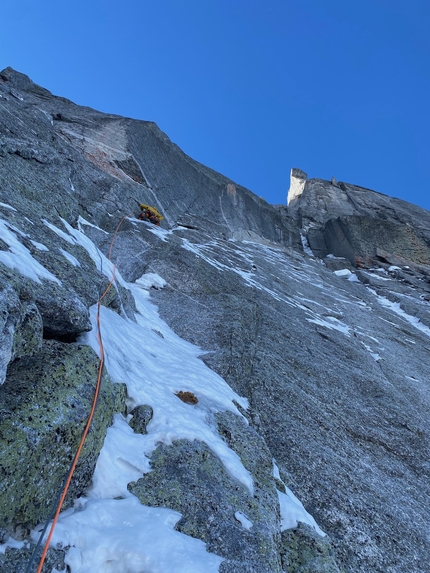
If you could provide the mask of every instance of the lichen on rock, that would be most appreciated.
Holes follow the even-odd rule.
[[[281,537],[281,557],[284,570],[290,573],[343,573],[343,570],[339,569],[334,556],[334,550],[330,542],[329,538],[319,536],[312,527],[300,522],[296,528],[282,532]]]
[[[231,448],[237,452],[244,464],[253,474],[255,485],[254,496],[250,496],[241,484],[235,482],[228,476],[221,462],[203,442],[176,441],[170,446],[160,445],[151,457],[151,471],[136,482],[129,485],[129,489],[144,505],[166,507],[177,510],[183,515],[176,527],[178,531],[206,541],[208,550],[226,558],[219,569],[221,573],[249,571],[256,573],[281,573],[278,548],[280,534],[277,495],[273,478],[271,456],[260,436],[239,417],[229,412],[216,414],[219,431]],[[235,517],[237,511],[246,515],[253,525],[250,529],[245,529]]]
[[[0,526],[14,534],[17,527],[31,528],[48,517],[52,504],[56,498],[71,464],[90,411],[97,376],[98,358],[88,346],[64,344],[53,340],[44,342],[42,350],[36,356],[20,358],[10,365],[6,382],[0,389],[0,398],[2,413],[0,424],[0,450],[2,454],[2,468],[0,476],[0,488],[3,493],[0,499]],[[99,404],[69,491],[64,507],[68,507],[75,498],[82,494],[90,483],[98,454],[114,413],[125,409],[125,386],[111,383],[106,373],[103,377]]]

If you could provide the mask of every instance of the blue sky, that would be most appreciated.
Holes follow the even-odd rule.
[[[2,31],[0,37],[0,70],[8,65],[30,76],[33,81],[75,102],[107,112],[156,122],[187,154],[245,186],[271,203],[285,203],[291,167],[300,167],[312,177],[332,178],[368,187],[389,195],[399,197],[430,209],[430,2],[426,0],[237,0],[66,0],[2,0]]]

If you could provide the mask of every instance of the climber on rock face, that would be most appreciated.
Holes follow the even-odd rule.
[[[159,220],[155,214],[149,210],[145,209],[146,210],[142,210],[142,211],[138,218],[140,220],[147,220],[152,223],[158,226],[159,224]]]
[[[160,221],[164,218],[157,210],[157,209],[148,205],[144,204],[140,204],[141,213],[137,219],[142,220],[148,221],[155,225],[159,226]]]

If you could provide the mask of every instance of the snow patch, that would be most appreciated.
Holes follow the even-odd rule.
[[[0,237],[9,247],[9,251],[0,251],[0,262],[9,268],[17,271],[24,276],[28,277],[35,282],[41,284],[41,279],[46,279],[61,285],[60,280],[51,273],[32,256],[30,252],[18,239],[15,233],[25,236],[27,235],[13,226],[14,232],[10,230],[11,225],[4,220],[0,219]]]
[[[146,273],[134,282],[139,287],[148,290],[153,287],[153,288],[160,289],[167,285],[166,281],[156,273]]]
[[[351,282],[356,282],[360,283],[361,282],[355,273],[351,273],[351,275],[347,280]]]
[[[68,252],[61,248],[59,249],[63,256],[74,266],[81,266],[79,261],[72,255]]]
[[[135,434],[123,416],[117,413],[113,425],[108,429],[103,447],[98,458],[91,486],[87,494],[89,498],[97,499],[121,497],[128,497],[132,495],[127,488],[128,483],[139,480],[144,473],[148,473],[150,469],[149,459],[146,455],[147,451],[146,443],[142,434]]]
[[[318,525],[315,520],[306,510],[300,501],[289,488],[285,486],[286,494],[277,490],[280,508],[281,520],[281,532],[298,526],[298,521],[309,525],[315,529],[315,530],[320,536],[325,537],[326,535]]]
[[[0,552],[1,554],[5,554],[7,548],[20,549],[22,549],[26,544],[26,542],[22,541],[17,541],[11,537],[9,537],[7,541],[3,544],[0,544]]]
[[[32,240],[30,240],[30,241],[36,249],[41,250],[39,251],[44,251],[48,252],[49,250],[45,245],[39,242]]]
[[[235,273],[244,279],[247,285],[266,292],[276,300],[281,301],[290,306],[298,306],[295,302],[287,299],[264,285],[256,279],[254,274],[248,270],[244,270],[237,268],[237,261],[228,261],[232,264],[227,265],[210,256],[213,246],[221,246],[216,241],[206,244],[198,244],[192,243],[186,239],[182,238],[182,244],[183,248],[193,253],[197,256],[205,261],[212,266],[220,271],[226,271]],[[248,263],[254,259],[247,254],[240,254]],[[224,255],[227,256],[227,251],[225,245],[222,245],[221,248]],[[245,241],[255,247],[263,247],[262,245]],[[232,251],[232,255],[237,257],[239,253]],[[264,277],[259,277],[260,280],[264,280]]]
[[[61,221],[71,235],[67,235],[52,225],[53,229],[69,237],[69,242],[82,246],[86,251],[95,264],[98,270],[110,280],[115,276],[119,283],[126,288],[127,283],[123,280],[119,273],[116,273],[114,264],[109,260],[81,230],[74,229],[68,222],[61,218]],[[85,220],[80,217],[81,221],[81,225],[86,224]]]
[[[336,276],[341,277],[349,278],[352,274],[352,272],[348,269],[341,269],[339,270],[335,270],[334,273]]]
[[[274,478],[280,481],[284,486],[286,493],[277,490],[281,517],[281,532],[293,528],[297,527],[299,521],[307,524],[314,528],[315,530],[320,536],[325,537],[326,535],[318,525],[312,515],[308,513],[301,502],[285,484],[280,477],[279,469],[274,459],[273,460],[273,474]]]
[[[321,318],[314,318],[312,319],[306,318],[307,321],[327,328],[341,332],[347,336],[350,336],[350,328],[335,317],[327,317],[327,321]]]
[[[17,209],[16,209],[10,205],[5,203],[0,202],[0,207],[1,207],[15,211],[17,211]]]
[[[356,274],[352,272],[348,269],[342,269],[334,271],[334,274],[339,277],[346,279],[349,281],[354,282],[360,282],[360,281],[356,275]]]
[[[301,233],[300,235],[302,244],[303,250],[306,254],[312,257],[314,257],[314,255],[310,247],[307,239],[306,236]]]
[[[377,353],[373,352],[373,350],[367,345],[362,341],[361,342],[366,349],[370,354],[375,361],[377,361],[381,360],[381,356]]]
[[[60,229],[59,230],[56,226],[44,219],[41,219],[42,223],[50,229],[56,234],[64,240],[70,244],[75,244],[76,242],[72,237]]]
[[[235,403],[246,409],[249,401],[235,393],[221,377],[207,367],[199,357],[203,352],[200,348],[178,337],[159,316],[156,308],[149,300],[148,287],[166,284],[157,274],[144,275],[136,284],[126,283],[117,271],[116,280],[130,290],[135,300],[136,309],[135,322],[103,306],[100,310],[101,331],[104,347],[106,368],[113,382],[126,383],[131,405],[150,405],[154,413],[145,434],[135,434],[124,417],[118,413],[107,433],[86,498],[78,500],[75,507],[62,513],[54,532],[52,546],[71,546],[64,559],[73,573],[143,573],[194,573],[218,571],[222,558],[206,552],[204,543],[175,531],[174,527],[181,515],[173,510],[145,507],[127,489],[128,484],[150,471],[150,455],[162,443],[170,445],[176,440],[202,441],[219,457],[229,475],[253,495],[253,478],[236,454],[219,435],[213,422],[213,413],[228,410],[241,417],[247,423]],[[88,237],[62,220],[68,232],[68,241],[83,246],[101,271],[111,278],[114,268]],[[89,344],[99,355],[97,336],[97,304],[89,310],[93,330],[80,336],[79,343]],[[176,394],[179,390],[192,392],[199,400],[195,406],[182,402]],[[241,523],[245,527],[253,525],[243,516]],[[38,530],[33,530],[32,538],[38,537]],[[54,225],[49,226],[55,232],[59,231]]]
[[[399,316],[401,317],[418,330],[430,337],[430,328],[422,323],[417,317],[412,316],[408,314],[400,307],[400,303],[396,302],[397,303],[392,302],[386,298],[379,295],[372,289],[368,290],[374,294],[378,301],[382,306],[391,310]]]
[[[240,522],[244,529],[248,530],[252,528],[253,527],[253,523],[248,519],[246,515],[239,511],[235,512],[235,518]]]
[[[106,307],[101,308],[101,328],[106,357],[106,367],[113,382],[126,383],[129,396],[136,405],[150,405],[153,410],[153,417],[142,440],[145,455],[150,456],[160,442],[170,446],[174,440],[184,439],[192,441],[196,439],[204,442],[219,457],[227,472],[245,486],[252,496],[253,482],[251,474],[245,469],[237,455],[207,423],[208,413],[229,410],[241,416],[232,400],[247,408],[247,400],[236,394],[221,377],[207,367],[198,357],[202,352],[199,348],[183,340],[173,333],[159,317],[155,307],[149,302],[145,291],[133,285],[128,285],[134,296],[137,310],[136,323],[125,319]],[[80,342],[87,343],[99,354],[99,347],[97,339],[96,319],[97,305],[89,309],[93,330],[80,338]],[[179,390],[192,392],[199,398],[199,405],[191,406],[181,401],[176,395]],[[160,338],[153,329],[160,331],[165,338]],[[124,458],[128,462],[135,466],[134,459]]]
[[[172,230],[168,231],[158,226],[148,222],[136,219],[137,222],[146,226],[148,231],[159,237],[163,242],[167,242],[167,238],[172,232]]]
[[[51,543],[53,547],[62,547],[71,546],[66,555],[65,562],[73,573],[162,573],[217,573],[223,559],[206,551],[204,542],[175,531],[174,527],[181,517],[181,513],[168,509],[142,506],[136,497],[131,496],[122,500],[79,500],[83,511],[77,507],[62,513],[56,526]]]
[[[82,233],[84,232],[82,228],[82,226],[89,226],[98,230],[107,235],[109,234],[108,232],[93,224],[84,219],[83,217],[79,216],[78,221],[78,228]]]

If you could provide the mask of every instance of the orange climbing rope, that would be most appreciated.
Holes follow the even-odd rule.
[[[96,317],[97,323],[97,337],[99,345],[100,354],[100,358],[97,377],[97,381],[91,410],[72,464],[60,498],[57,507],[37,570],[37,573],[41,573],[52,536],[63,504],[66,496],[78,461],[93,419],[100,390],[102,376],[104,363],[104,351],[103,342],[101,334],[101,327],[100,314],[101,302],[108,293],[115,280],[116,274],[116,265],[114,264],[112,277],[103,293],[99,298],[97,302],[97,313]],[[112,249],[119,230],[125,219],[132,215],[130,214],[123,217],[117,227],[114,233],[109,250],[108,259],[111,260]]]

